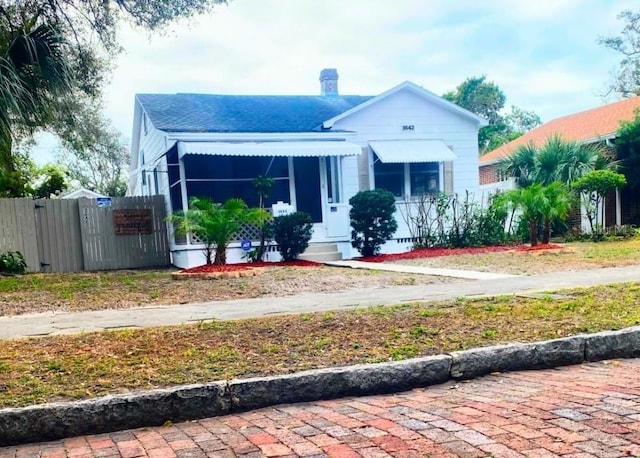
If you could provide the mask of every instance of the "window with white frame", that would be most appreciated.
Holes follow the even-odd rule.
[[[407,196],[418,196],[426,194],[433,194],[439,192],[440,188],[440,163],[436,162],[402,163],[383,163],[375,155],[374,160],[374,181],[376,189],[385,189],[393,193],[397,198],[401,199]]]

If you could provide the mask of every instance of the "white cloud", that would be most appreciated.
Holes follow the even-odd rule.
[[[337,67],[340,76],[339,87],[343,94],[378,94],[405,80],[411,80],[437,94],[454,88],[468,76],[484,74],[501,87],[507,96],[507,103],[534,110],[547,119],[601,104],[600,94],[619,57],[597,44],[598,36],[618,33],[623,25],[615,18],[621,10],[637,8],[635,0],[540,0],[536,1],[496,0],[481,2],[474,0],[348,0],[233,0],[210,15],[177,24],[164,36],[124,28],[120,39],[127,52],[119,57],[112,81],[106,92],[106,112],[125,136],[130,137],[134,95],[138,92],[191,92],[249,94],[319,94],[318,74],[323,67]]]

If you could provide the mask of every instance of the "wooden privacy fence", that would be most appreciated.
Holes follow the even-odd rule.
[[[53,199],[49,200],[13,199],[0,199],[0,253],[8,251],[21,251],[31,272],[71,272],[87,270],[102,270],[166,266],[170,264],[169,250],[167,238],[165,202],[162,196],[95,199]]]

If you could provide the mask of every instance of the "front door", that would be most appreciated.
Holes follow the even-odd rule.
[[[341,157],[337,156],[321,157],[321,164],[323,211],[326,237],[331,239],[350,237],[349,207],[348,203],[343,202],[342,194]]]

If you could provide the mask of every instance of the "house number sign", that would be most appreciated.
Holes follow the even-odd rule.
[[[403,125],[402,127],[402,131],[414,131],[415,129],[414,125]]]

